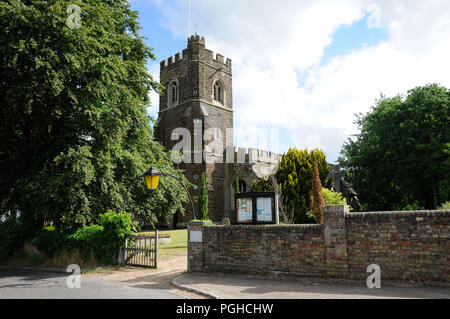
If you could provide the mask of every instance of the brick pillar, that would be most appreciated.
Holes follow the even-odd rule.
[[[187,272],[199,272],[203,271],[203,263],[204,259],[203,254],[203,222],[189,222],[188,225],[188,268]]]
[[[324,206],[324,221],[325,251],[326,275],[332,277],[345,278],[349,278],[349,272],[347,254],[347,247],[345,221],[345,214],[349,212],[349,206],[345,205],[338,205],[334,206]]]

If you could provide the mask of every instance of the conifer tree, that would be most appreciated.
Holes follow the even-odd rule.
[[[303,149],[290,148],[287,153],[283,154],[279,164],[279,168],[274,177],[281,188],[283,197],[283,203],[287,211],[294,210],[294,222],[297,224],[308,224],[314,222],[314,218],[310,212],[310,195],[312,187],[313,166],[316,161],[317,164],[321,183],[323,187],[332,188],[332,179],[328,177],[330,173],[330,168],[327,162],[325,154],[321,149],[314,149],[310,151]]]
[[[317,162],[315,162],[314,167],[312,181],[312,186],[310,200],[310,207],[313,214],[316,222],[322,224],[324,219],[323,212],[323,208],[325,205],[325,201],[322,192],[322,185],[320,179],[318,167]]]
[[[200,191],[197,204],[198,204],[198,208],[199,216],[201,216],[201,220],[207,220],[209,219],[208,214],[208,197],[206,183],[206,174],[202,172]]]
[[[240,194],[239,187],[239,178],[240,177],[236,176],[235,185],[235,194]]]

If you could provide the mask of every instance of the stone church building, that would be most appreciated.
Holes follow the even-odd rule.
[[[176,133],[180,127],[189,132],[187,141],[190,151],[183,150],[183,155],[190,159],[178,163],[178,168],[183,169],[187,178],[194,186],[189,189],[197,212],[197,203],[202,173],[206,172],[206,178],[209,201],[209,216],[214,221],[219,221],[226,216],[234,223],[234,185],[237,177],[239,181],[240,193],[248,191],[254,179],[258,178],[257,172],[270,169],[277,163],[278,154],[256,149],[237,148],[233,146],[233,112],[232,77],[232,62],[230,58],[225,59],[220,53],[215,55],[205,47],[205,38],[196,35],[189,38],[187,48],[160,63],[160,82],[166,88],[164,94],[160,96],[159,112],[155,135],[158,141],[168,150],[172,150],[180,141],[187,138]],[[189,202],[187,203],[184,216],[175,214],[172,227],[184,227],[193,216]],[[343,192],[341,186],[346,187],[341,179],[339,167],[332,165],[331,177],[334,183],[334,191]],[[353,190],[346,193],[353,194]],[[209,160],[204,161],[207,155]]]

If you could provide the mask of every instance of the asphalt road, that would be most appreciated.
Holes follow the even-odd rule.
[[[68,275],[55,273],[37,271],[0,269],[0,299],[23,299],[27,298],[34,299],[120,299],[185,299],[190,297],[186,295],[162,285],[156,284],[151,284],[133,283],[118,281],[108,281],[96,278],[81,276],[80,288],[68,288],[67,283]]]

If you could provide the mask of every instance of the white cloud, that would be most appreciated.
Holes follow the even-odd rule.
[[[159,106],[159,98],[160,98],[159,94],[152,90],[151,90],[149,94],[150,102],[151,104],[147,107],[147,111],[149,115],[151,115],[155,120],[158,116]],[[150,65],[149,73],[153,76],[153,80],[157,82],[160,80],[159,67],[160,66],[155,63],[154,63]]]
[[[389,96],[405,92],[415,86],[435,82],[450,87],[450,36],[450,2],[446,0],[360,1],[355,0],[337,1],[329,0],[313,1],[209,0],[192,0],[192,24],[199,24],[197,32],[206,38],[207,47],[233,59],[233,85],[236,133],[243,132],[250,121],[254,126],[284,128],[291,132],[292,144],[298,147],[320,147],[325,150],[330,160],[334,161],[343,142],[349,135],[356,132],[353,113],[367,112],[381,92]],[[369,46],[335,58],[324,65],[319,64],[325,48],[331,44],[333,34],[341,25],[349,25],[363,18],[374,3],[378,8],[381,27],[387,29],[388,39],[374,46]],[[185,37],[186,24],[185,16],[186,0],[171,2],[158,0],[156,5],[166,18],[166,25],[177,37]],[[299,76],[306,79],[299,84]]]

